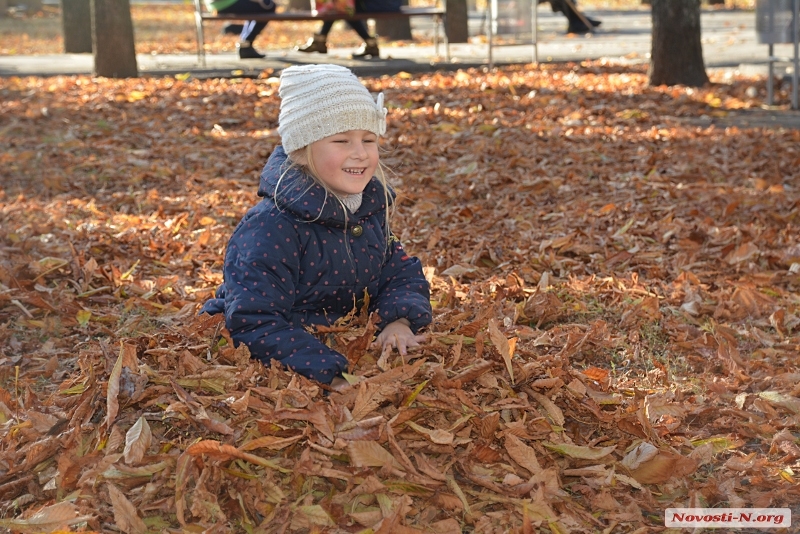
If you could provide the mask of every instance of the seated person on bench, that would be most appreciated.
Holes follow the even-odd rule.
[[[354,59],[379,58],[379,51],[377,37],[370,36],[365,21],[361,20],[344,20],[364,41],[361,47],[350,57]],[[400,12],[401,0],[355,0],[356,12],[361,13],[394,12]],[[304,46],[296,47],[298,51],[310,53],[314,52],[327,53],[327,37],[335,21],[324,21],[319,33],[315,34]]]
[[[207,8],[218,13],[255,14],[274,13],[276,9],[275,0],[205,0]],[[253,47],[253,42],[266,26],[267,22],[257,22],[251,20],[242,25],[228,25],[223,31],[228,34],[231,28],[241,28],[239,41],[237,45],[238,54],[241,59],[256,59],[266,57]]]

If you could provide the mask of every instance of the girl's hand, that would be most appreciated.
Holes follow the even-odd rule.
[[[380,347],[384,353],[396,348],[401,355],[405,356],[408,349],[418,347],[420,343],[424,343],[427,337],[423,335],[414,335],[410,328],[410,323],[405,319],[400,319],[387,325],[378,336],[372,347],[375,348]]]

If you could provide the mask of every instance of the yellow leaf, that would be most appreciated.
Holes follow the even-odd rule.
[[[180,81],[184,81],[190,78],[191,77],[191,73],[189,72],[185,72],[187,73],[179,73],[174,76],[175,79]]]
[[[461,131],[461,128],[457,125],[451,122],[443,121],[433,126],[433,129],[447,133],[453,134]]]
[[[146,93],[139,91],[134,90],[129,93],[127,98],[128,102],[135,102],[143,99],[147,97],[148,96]]]
[[[85,327],[87,326],[92,315],[90,311],[86,310],[79,310],[76,315],[76,319],[81,327]]]

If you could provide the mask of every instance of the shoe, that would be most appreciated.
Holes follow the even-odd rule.
[[[327,54],[327,49],[326,36],[319,34],[315,34],[305,45],[300,47],[296,47],[295,50],[300,52],[309,53],[317,52],[323,54]]]
[[[377,43],[377,39],[371,38],[366,41],[356,52],[351,55],[352,60],[353,59],[379,58],[379,48]]]
[[[579,23],[569,25],[565,33],[572,34],[583,34],[590,33],[591,29],[581,22]]]
[[[593,28],[600,26],[602,22],[591,18],[586,16],[587,21],[591,24],[592,28],[587,27],[578,17],[575,17],[575,20],[571,20],[568,26],[567,33],[581,34],[585,34],[591,32]]]
[[[242,24],[233,23],[229,23],[224,26],[221,33],[224,35],[240,35],[243,28]]]
[[[245,41],[240,41],[237,45],[238,54],[240,59],[262,59],[266,56],[258,52],[252,45],[252,43]]]

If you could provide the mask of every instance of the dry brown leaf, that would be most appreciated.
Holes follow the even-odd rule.
[[[505,443],[506,450],[511,458],[533,475],[539,474],[542,470],[535,453],[534,449],[525,444],[518,438],[512,434],[506,434]]]
[[[126,352],[124,343],[120,344],[120,352],[115,364],[109,376],[107,390],[107,403],[105,424],[107,428],[111,427],[117,416],[119,408],[119,404],[118,400],[120,379],[121,374]]]
[[[453,443],[454,437],[452,433],[441,429],[428,429],[416,424],[412,421],[408,421],[406,424],[415,431],[423,435],[432,442],[441,445],[449,445]]]
[[[135,507],[121,491],[112,484],[107,484],[109,495],[113,509],[114,517],[116,525],[121,531],[127,534],[143,534],[147,533],[148,529],[144,522],[138,515]]]
[[[130,465],[140,462],[146,453],[150,446],[152,441],[152,434],[149,425],[143,415],[137,421],[129,430],[126,434],[123,455],[126,463]]]
[[[353,441],[347,444],[347,451],[352,464],[357,467],[382,467],[386,465],[399,469],[400,465],[390,453],[375,441]]]
[[[490,319],[488,323],[488,327],[490,338],[503,359],[512,384],[515,383],[512,363],[513,353],[516,342],[516,338],[508,339],[499,331],[496,319]]]
[[[637,481],[643,484],[659,484],[667,481],[674,477],[682,478],[689,475],[694,472],[698,463],[694,460],[669,451],[659,451],[657,455],[646,461],[640,464],[630,472],[631,476]]]

